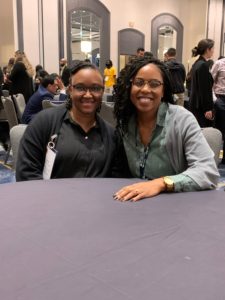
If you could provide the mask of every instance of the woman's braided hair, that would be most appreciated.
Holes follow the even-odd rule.
[[[164,84],[163,86],[164,90],[164,96],[160,101],[170,103],[174,103],[172,92],[170,74],[168,69],[166,65],[158,59],[146,57],[136,58],[126,65],[124,69],[122,69],[116,83],[113,96],[115,104],[114,109],[114,114],[117,121],[117,127],[119,126],[126,131],[128,123],[130,116],[136,113],[136,109],[130,99],[130,96],[132,84],[132,80],[136,75],[139,70],[143,67],[148,64],[152,64],[156,65],[159,69],[162,75]]]

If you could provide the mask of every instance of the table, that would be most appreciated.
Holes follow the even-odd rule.
[[[223,190],[173,194],[164,194],[135,203],[121,203],[114,200],[111,195],[121,187],[135,181],[124,179],[60,179],[62,180],[36,181],[0,185],[0,263],[1,267],[0,278],[0,299],[9,300],[87,300],[91,299],[102,300],[153,299],[184,300],[212,300],[225,299],[225,194]]]

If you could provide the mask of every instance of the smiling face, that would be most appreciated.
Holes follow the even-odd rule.
[[[71,77],[71,83],[69,89],[72,102],[72,109],[75,114],[84,115],[88,115],[92,116],[95,115],[96,111],[100,106],[102,101],[103,91],[104,93],[103,79],[100,73],[96,70],[89,68],[85,68],[80,70]]]
[[[136,108],[138,113],[145,113],[157,114],[158,109],[161,102],[161,98],[163,97],[163,78],[160,70],[155,64],[151,63],[146,65],[139,70],[134,78],[133,78],[130,97],[133,104]],[[142,86],[135,84],[137,82],[145,82]],[[159,84],[153,84],[158,83]]]

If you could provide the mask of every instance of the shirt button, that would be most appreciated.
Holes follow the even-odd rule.
[[[86,141],[88,138],[88,136],[85,136]]]

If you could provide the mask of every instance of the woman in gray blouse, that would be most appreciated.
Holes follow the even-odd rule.
[[[165,191],[170,192],[192,191],[210,189],[215,189],[219,175],[214,159],[214,155],[203,135],[201,130],[194,116],[188,111],[182,107],[173,104],[173,100],[169,74],[165,64],[155,59],[144,58],[135,60],[124,69],[117,82],[115,89],[115,115],[117,119],[117,126],[118,134],[122,141],[121,151],[125,150],[129,168],[132,177],[147,179],[132,185],[124,187],[115,194],[115,199],[122,201],[131,200],[136,201],[146,197],[151,197]]]

